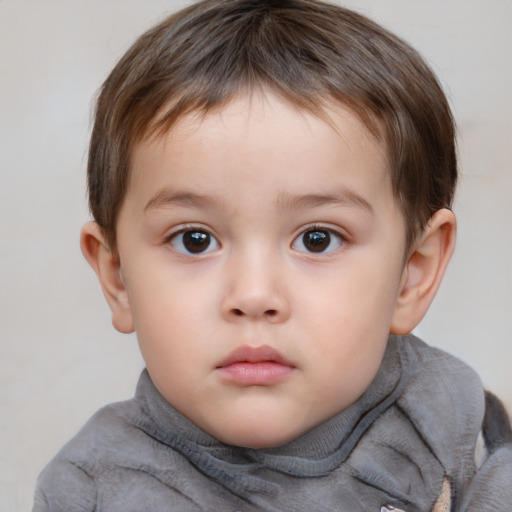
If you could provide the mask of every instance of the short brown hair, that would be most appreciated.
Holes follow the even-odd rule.
[[[88,171],[89,205],[94,218],[102,228],[109,244],[115,249],[115,226],[129,180],[130,154],[134,144],[156,130],[167,130],[181,116],[192,111],[203,112],[224,104],[238,93],[259,89],[270,89],[296,105],[321,116],[327,101],[338,101],[350,108],[362,119],[372,133],[386,144],[392,183],[406,220],[408,243],[412,241],[438,209],[451,206],[457,177],[454,124],[447,100],[435,76],[419,54],[405,42],[367,18],[337,5],[310,0],[205,0],[181,10],[141,36],[121,59],[103,85],[98,98],[89,152]]]

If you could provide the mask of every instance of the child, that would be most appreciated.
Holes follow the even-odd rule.
[[[477,375],[461,362],[407,334],[419,323],[434,297],[454,247],[456,222],[450,209],[456,180],[454,128],[447,101],[431,71],[412,48],[366,18],[334,5],[308,0],[207,0],[184,9],[142,36],[121,60],[106,81],[99,96],[90,147],[88,171],[90,206],[95,220],[82,229],[81,250],[97,274],[112,313],[114,327],[125,334],[135,330],[146,365],[133,400],[102,408],[42,472],[36,492],[34,511],[389,511],[509,511],[512,507],[512,437],[506,415],[495,397],[485,396]],[[476,450],[483,423],[485,448]]]

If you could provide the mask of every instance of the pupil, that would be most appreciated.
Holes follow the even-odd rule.
[[[325,231],[320,231],[316,230],[306,232],[303,236],[303,241],[305,246],[309,251],[314,252],[321,252],[328,248],[330,241],[330,236],[329,232]]]
[[[183,236],[183,243],[185,247],[189,252],[194,253],[199,253],[207,249],[210,243],[210,236],[208,233],[201,231],[186,231]]]

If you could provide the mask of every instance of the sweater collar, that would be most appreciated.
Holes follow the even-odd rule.
[[[180,452],[194,464],[207,472],[209,467],[222,471],[265,468],[292,475],[304,477],[322,476],[328,473],[345,461],[361,437],[379,415],[400,396],[406,384],[407,378],[404,361],[405,354],[399,350],[399,344],[395,336],[390,336],[380,369],[366,392],[351,406],[336,416],[289,443],[278,447],[257,450],[232,446],[222,443],[200,429],[168,403],[153,384],[147,371],[143,371],[137,387],[136,398],[142,413],[137,421],[140,427],[150,436]]]

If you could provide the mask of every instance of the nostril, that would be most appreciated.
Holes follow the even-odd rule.
[[[272,318],[278,315],[278,311],[274,309],[269,309],[264,312],[264,316]],[[234,308],[233,307],[232,312],[235,316],[245,316],[245,315],[244,311],[238,308]]]

